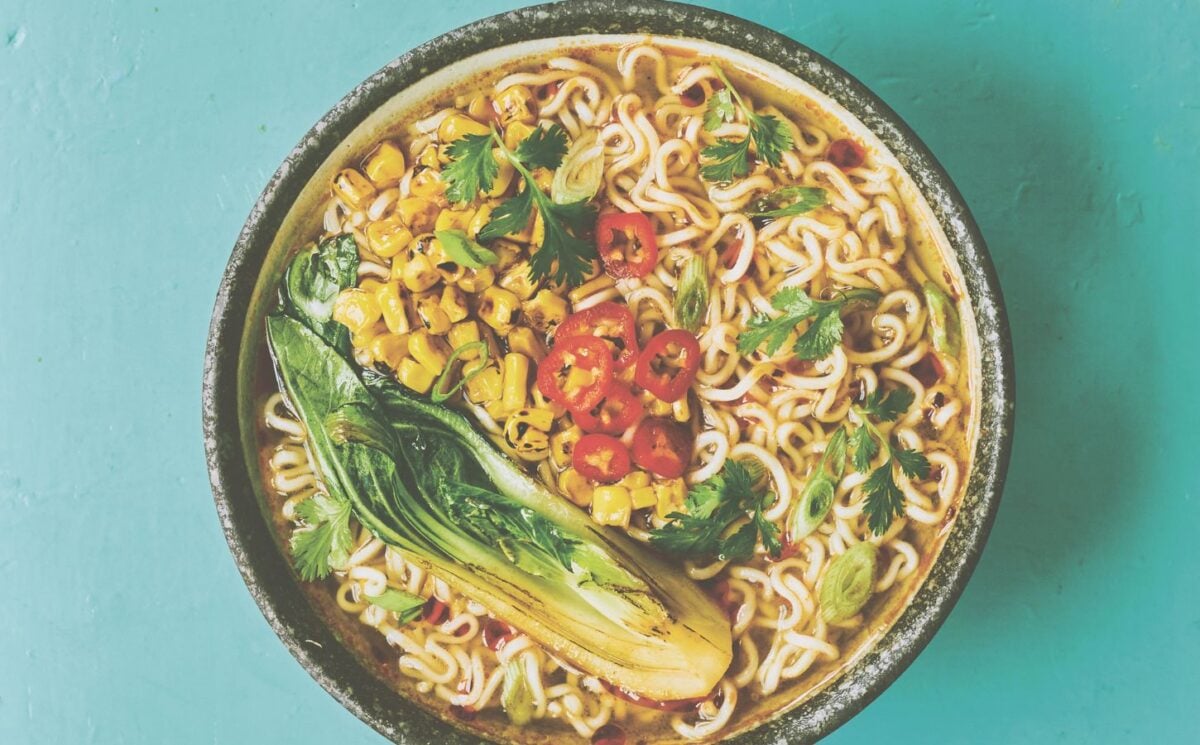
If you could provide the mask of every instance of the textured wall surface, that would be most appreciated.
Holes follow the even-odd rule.
[[[241,583],[218,527],[204,469],[199,420],[202,347],[217,283],[240,224],[272,171],[308,127],[357,82],[407,48],[471,19],[512,7],[509,2],[97,2],[0,0],[0,482],[0,743],[376,743],[381,741],[315,685],[274,637]],[[928,649],[899,681],[829,742],[1193,742],[1200,738],[1200,592],[1199,520],[1200,281],[1200,5],[1196,2],[798,2],[741,0],[705,3],[769,25],[823,52],[873,88],[914,127],[957,180],[993,250],[1012,320],[1017,360],[1017,438],[1006,494],[987,552],[958,607]]]

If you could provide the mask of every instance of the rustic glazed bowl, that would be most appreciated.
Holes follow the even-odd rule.
[[[935,230],[972,310],[963,320],[975,328],[979,433],[966,492],[957,517],[925,581],[898,614],[894,624],[825,686],[784,713],[734,738],[739,743],[810,742],[832,731],[866,706],[914,660],[949,614],[979,558],[998,507],[1012,436],[1014,382],[1009,331],[995,272],[980,234],[959,193],[930,152],[892,110],[851,76],[809,48],[760,26],[716,12],[672,3],[579,0],[516,10],[464,26],[404,54],[359,85],[314,126],[282,164],[255,205],[233,250],[217,299],[207,347],[203,393],[205,443],[213,491],[225,533],[244,580],[272,627],[308,672],[349,710],[395,743],[477,743],[478,735],[458,730],[396,692],[369,669],[308,600],[278,540],[259,485],[252,387],[263,326],[288,249],[304,239],[333,169],[372,140],[398,113],[463,77],[564,46],[576,48],[630,34],[672,37],[672,43],[728,60],[787,89],[799,90],[831,109],[855,135],[895,160],[908,176],[908,185]]]

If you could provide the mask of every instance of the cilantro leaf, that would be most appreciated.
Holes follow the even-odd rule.
[[[730,88],[724,88],[715,92],[710,96],[703,119],[703,126],[706,131],[713,131],[717,129],[724,123],[734,121],[736,110]]]
[[[864,509],[868,517],[868,526],[875,535],[883,534],[891,525],[894,519],[904,514],[904,495],[895,483],[892,472],[893,462],[890,458],[886,463],[874,471],[864,484],[863,489],[866,495]]]
[[[393,588],[387,588],[379,595],[368,595],[364,598],[372,604],[397,614],[401,624],[408,623],[421,616],[426,601],[423,597]]]
[[[532,212],[533,202],[533,195],[530,188],[526,188],[515,196],[497,206],[492,212],[490,221],[478,232],[478,239],[485,241],[491,241],[524,230],[528,224]]]
[[[910,478],[924,479],[928,477],[930,469],[929,461],[923,454],[910,449],[900,448],[892,448],[891,453],[892,458],[905,474]]]
[[[824,301],[811,299],[801,288],[785,288],[773,297],[771,303],[775,310],[782,311],[782,315],[773,319],[761,314],[752,317],[738,337],[737,348],[742,355],[750,354],[765,342],[768,357],[776,354],[800,322],[813,319],[807,329],[798,336],[793,351],[799,359],[822,359],[829,356],[842,337],[844,329],[840,314],[847,305],[857,302],[877,302],[881,296],[876,290],[854,289],[842,292],[835,299]]]
[[[497,263],[499,259],[494,252],[470,239],[464,231],[455,229],[435,231],[435,236],[441,244],[446,253],[452,260],[460,265],[476,269]]]
[[[568,149],[567,134],[559,124],[552,124],[546,128],[539,126],[518,144],[514,154],[528,169],[545,168],[552,170],[558,168]]]
[[[777,218],[802,214],[827,204],[827,195],[824,189],[817,187],[793,186],[779,188],[758,198],[751,203],[747,214],[751,217],[768,218]]]
[[[750,124],[750,138],[754,143],[757,155],[766,160],[771,167],[778,167],[782,161],[782,153],[792,147],[793,142],[790,129],[783,121],[772,115],[758,115],[746,111]]]
[[[533,278],[551,276],[554,282],[574,286],[581,284],[591,268],[597,253],[593,242],[581,237],[595,224],[596,212],[585,200],[561,205],[555,203],[539,190],[533,197],[543,217],[545,231],[542,245],[530,258],[530,273]]]
[[[298,504],[295,512],[308,527],[297,529],[291,534],[290,545],[299,573],[304,580],[311,581],[327,576],[331,570],[344,567],[350,556],[353,541],[349,525],[351,506],[348,499],[320,493]]]
[[[864,474],[869,470],[871,461],[879,454],[879,447],[868,428],[863,426],[854,430],[849,437],[849,445],[852,450],[852,462],[856,471]]]
[[[805,292],[798,288],[786,288],[775,294],[771,302],[773,309],[784,312],[782,316],[773,319],[764,314],[757,314],[750,319],[745,330],[739,334],[737,344],[740,354],[749,354],[766,342],[768,356],[774,356],[787,340],[797,323],[813,313],[815,305]]]
[[[701,175],[705,180],[717,182],[728,182],[749,174],[749,140],[738,141],[729,139],[720,139],[715,143],[704,148],[701,152],[702,158],[712,161],[701,166]]]
[[[842,338],[844,327],[840,314],[841,304],[833,305],[821,304],[807,329],[798,338],[793,348],[795,355],[802,360],[811,360],[824,359],[832,353],[833,348],[839,344]]]
[[[915,395],[910,388],[902,387],[894,390],[884,396],[882,389],[878,388],[866,396],[863,402],[858,407],[860,411],[880,421],[889,422],[894,421],[907,411],[913,403]]]
[[[499,166],[492,152],[493,133],[473,135],[468,134],[453,142],[446,151],[451,161],[443,170],[442,177],[447,185],[445,193],[447,200],[454,204],[473,200],[480,191],[489,191],[498,172]]]

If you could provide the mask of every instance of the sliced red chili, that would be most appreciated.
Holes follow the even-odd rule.
[[[692,439],[682,426],[670,420],[656,417],[644,420],[635,432],[632,442],[632,461],[641,468],[665,478],[677,478],[682,476],[691,457]]]
[[[840,139],[832,142],[829,146],[826,157],[829,161],[842,170],[849,170],[860,166],[865,160],[865,150],[856,141],[849,139]]]
[[[567,338],[557,338],[554,347],[538,366],[537,383],[539,391],[550,400],[573,409],[589,409],[599,403],[612,380],[613,374],[613,362],[608,344],[599,338],[588,336],[575,336]]]
[[[681,329],[669,329],[654,336],[646,345],[638,360],[635,372],[635,383],[664,402],[674,402],[685,396],[695,377],[700,363],[700,351],[698,342],[692,334]]]
[[[909,368],[909,372],[915,377],[926,387],[931,387],[945,376],[945,371],[944,367],[935,353],[930,352]]]
[[[626,745],[626,736],[624,730],[619,726],[613,723],[609,723],[602,726],[596,730],[591,739],[591,745]]]
[[[619,435],[639,420],[644,413],[644,409],[640,401],[630,392],[629,388],[615,380],[608,388],[599,404],[587,410],[572,410],[571,414],[574,421],[583,431]]]
[[[614,212],[604,214],[599,217],[596,228],[596,236],[598,252],[607,273],[614,278],[639,278],[648,275],[657,264],[658,248],[653,226],[646,214]]]
[[[433,625],[439,625],[447,619],[449,614],[449,610],[446,604],[435,596],[431,596],[426,601],[423,607],[422,614],[423,620]]]
[[[632,313],[628,307],[614,302],[603,302],[592,307],[572,314],[562,321],[555,332],[555,340],[568,338],[574,336],[594,336],[610,343],[613,348],[614,365],[617,370],[624,370],[634,362],[638,355],[638,347],[635,329],[635,320]]]
[[[484,625],[482,629],[481,636],[483,642],[490,650],[497,651],[503,647],[515,634],[515,630],[509,625],[495,619],[489,619]]]
[[[600,483],[614,483],[628,474],[631,469],[631,462],[629,450],[617,438],[604,434],[593,433],[585,435],[576,443],[572,456],[572,465],[581,474],[587,478]]]

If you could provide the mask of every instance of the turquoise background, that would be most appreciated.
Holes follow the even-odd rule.
[[[216,287],[238,229],[271,173],[302,134],[350,87],[400,53],[463,22],[512,7],[512,2],[166,2],[76,3],[0,0],[0,580],[0,743],[376,743],[381,741],[313,683],[272,634],[239,578],[218,526],[203,461],[199,408],[202,353]],[[964,192],[990,244],[1007,298],[1017,357],[1017,437],[1006,493],[991,541],[972,582],[940,634],[900,680],[829,742],[1195,742],[1200,735],[1200,548],[1200,436],[1197,281],[1200,277],[1200,3],[1190,2],[741,2],[707,3],[774,27],[834,59],[881,95],[922,135]]]

